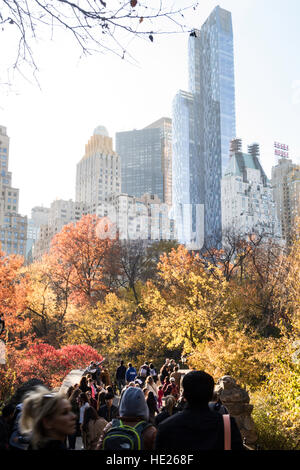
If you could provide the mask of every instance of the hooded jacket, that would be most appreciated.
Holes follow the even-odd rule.
[[[127,369],[126,374],[126,381],[129,382],[134,381],[137,375],[136,369],[133,367],[131,367]]]

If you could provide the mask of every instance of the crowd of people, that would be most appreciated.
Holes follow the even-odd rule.
[[[22,450],[39,449],[77,449],[79,441],[83,450],[112,450],[137,449],[167,451],[183,451],[223,449],[243,450],[243,444],[240,432],[233,417],[229,416],[228,411],[214,395],[214,379],[203,371],[190,371],[182,375],[175,360],[168,358],[158,371],[152,362],[145,361],[139,368],[135,368],[131,362],[125,366],[122,360],[112,379],[107,368],[98,363],[91,362],[78,383],[70,387],[65,394],[51,391],[39,380],[33,379],[19,389],[11,402],[3,407],[0,419],[0,449]]]

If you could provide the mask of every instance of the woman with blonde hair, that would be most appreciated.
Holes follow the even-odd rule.
[[[155,425],[159,425],[162,421],[171,416],[177,411],[175,407],[176,401],[175,397],[172,395],[170,395],[165,398],[165,405],[162,410],[155,418]]]
[[[149,376],[146,378],[145,385],[147,387],[148,391],[151,391],[157,399],[158,395],[158,390],[157,385],[156,385],[152,376]]]
[[[20,421],[20,426],[21,432],[30,436],[30,444],[29,449],[40,450],[55,449],[66,450],[65,442],[67,435],[74,434],[76,427],[76,417],[72,410],[69,400],[63,395],[59,393],[52,393],[45,387],[39,386],[26,395],[23,404],[22,413]]]

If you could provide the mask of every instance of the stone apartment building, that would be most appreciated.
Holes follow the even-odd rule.
[[[19,189],[12,186],[12,173],[8,171],[9,165],[9,136],[8,138],[6,127],[0,125],[0,238],[1,248],[7,255],[14,254],[18,254],[25,257],[26,251],[27,227],[27,216],[23,216],[19,214]]]

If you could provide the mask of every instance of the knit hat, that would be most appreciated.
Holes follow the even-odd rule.
[[[128,387],[122,396],[121,401],[119,408],[119,415],[122,417],[141,417],[148,422],[149,416],[149,410],[145,398],[143,391],[139,388],[135,387]]]

